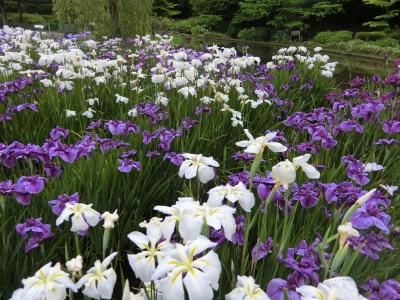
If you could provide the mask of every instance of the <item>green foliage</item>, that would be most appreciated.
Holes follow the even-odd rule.
[[[239,6],[239,11],[235,16],[233,20],[234,23],[238,24],[242,22],[247,22],[258,21],[273,14],[280,5],[282,1],[262,0],[243,0],[245,1],[240,1]]]
[[[24,13],[23,16],[23,23],[28,24],[42,24],[46,23],[46,19],[42,16],[38,14]],[[7,18],[8,22],[12,24],[16,24],[20,23],[19,16],[19,14],[17,13],[9,13],[8,15],[7,13]]]
[[[390,20],[398,16],[399,14],[399,10],[395,9],[396,10],[390,10],[391,7],[399,1],[400,0],[363,0],[364,3],[368,5],[372,5],[381,8],[385,9],[385,14],[379,15],[374,18],[374,20],[367,22],[363,23],[363,25],[372,28],[389,28],[390,26]]]
[[[382,46],[378,45],[373,41],[365,41],[358,39],[354,39],[346,42],[330,43],[324,45],[325,48],[331,48],[337,50],[341,50],[346,52],[353,53],[363,54],[381,57],[388,54],[392,59],[400,57],[400,48],[398,45],[393,47],[391,46]]]
[[[233,9],[237,5],[239,1],[237,0],[191,0],[190,2],[192,6],[193,13],[196,15],[203,15],[201,14],[210,15],[215,15],[226,16],[230,14]]]
[[[58,20],[62,23],[75,24],[79,30],[85,30],[90,29],[98,36],[107,35],[120,34],[123,36],[133,36],[137,34],[146,34],[151,32],[152,28],[152,6],[153,0],[126,0],[122,1],[112,0],[53,0],[54,5],[53,8]]]
[[[203,15],[181,20],[171,20],[171,19],[167,21],[167,25],[170,30],[183,33],[192,33],[192,30],[194,30],[194,33],[200,33],[199,31],[215,30],[222,22],[222,17],[217,15]]]
[[[376,40],[372,43],[374,44],[381,47],[398,47],[399,45],[399,41],[396,39],[388,37],[385,38]]]
[[[120,30],[122,36],[134,36],[138,34],[141,35],[151,33],[152,29],[152,6],[153,0],[129,0],[124,1],[118,1],[118,18]]]
[[[247,28],[240,30],[237,36],[240,39],[248,40],[261,41],[266,40],[268,36],[268,34],[267,30],[263,27],[259,27],[257,28],[253,27],[251,28]]]
[[[322,18],[331,15],[338,14],[343,12],[343,5],[338,3],[324,2],[318,2],[314,4],[313,5],[311,9],[307,11],[308,10],[304,11],[310,16],[312,16],[318,18]]]
[[[176,8],[177,4],[174,3],[168,0],[154,0],[153,7],[153,13],[157,15],[157,16],[166,17],[171,17],[179,14],[180,13]]]
[[[367,41],[375,40],[384,38],[386,37],[386,33],[382,31],[372,31],[368,32],[356,32],[355,37],[356,38]]]
[[[289,34],[287,30],[276,30],[272,35],[272,40],[275,41],[282,42],[291,40]]]
[[[313,39],[314,42],[322,44],[330,43],[343,42],[350,41],[352,38],[352,34],[350,31],[346,31],[342,30],[344,31],[327,31],[318,33]]]
[[[395,3],[399,1],[400,0],[363,0],[363,4],[364,3],[368,5],[379,6],[377,7],[387,8],[395,4]]]

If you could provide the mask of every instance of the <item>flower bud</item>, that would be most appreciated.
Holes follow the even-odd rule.
[[[117,214],[117,210],[115,210],[112,214],[107,211],[101,215],[101,217],[104,221],[103,227],[107,229],[115,228],[114,227],[114,223],[119,219],[119,215]]]
[[[376,189],[373,189],[371,190],[367,193],[362,196],[356,201],[356,205],[361,206],[371,198],[374,193],[375,193]]]
[[[77,257],[73,258],[67,262],[66,261],[66,266],[69,272],[76,273],[77,273],[81,272],[82,268],[83,261],[82,256],[78,255]]]

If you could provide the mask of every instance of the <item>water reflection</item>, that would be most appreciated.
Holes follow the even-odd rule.
[[[374,59],[367,59],[363,57],[340,55],[330,53],[326,53],[331,57],[331,61],[337,61],[338,63],[335,76],[338,82],[343,83],[347,82],[353,78],[358,77],[370,77],[374,75],[386,76],[392,67],[391,63],[387,64],[382,57],[382,60]],[[261,58],[261,62],[265,63],[271,60],[272,55],[274,55],[281,46],[273,44],[246,42],[218,39],[207,39],[199,37],[183,37],[183,46],[194,49],[202,50],[206,47],[215,44],[225,47],[235,47],[241,55],[248,53],[257,56]]]

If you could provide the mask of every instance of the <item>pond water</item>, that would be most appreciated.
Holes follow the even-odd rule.
[[[332,61],[337,61],[338,63],[335,76],[336,80],[340,83],[345,83],[358,76],[361,77],[370,77],[374,75],[386,76],[393,66],[389,62],[388,66],[383,59],[368,59],[364,57],[340,55],[328,53],[321,52],[328,55],[329,55]],[[183,37],[183,46],[186,47],[199,50],[210,45],[217,44],[218,46],[229,47],[235,47],[240,54],[248,53],[261,58],[261,62],[265,63],[271,60],[271,57],[282,47],[272,44],[265,43],[261,44],[258,43],[229,40],[206,39],[199,37]]]

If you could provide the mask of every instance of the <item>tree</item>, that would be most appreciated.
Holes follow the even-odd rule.
[[[2,22],[3,26],[6,25],[7,21],[6,11],[5,2],[4,0],[0,0],[0,6],[2,18]]]
[[[54,5],[53,7],[59,20],[63,23],[74,24],[79,30],[83,30],[90,26],[95,34],[100,35],[112,35],[133,36],[137,34],[145,34],[151,32],[152,0],[54,0]]]
[[[17,5],[19,17],[19,21],[22,25],[23,21],[23,12],[21,0],[17,0]]]
[[[375,16],[374,20],[363,23],[364,26],[367,26],[373,28],[389,28],[390,26],[390,20],[398,16],[399,16],[400,9],[390,9],[400,0],[363,0],[363,3],[370,5],[375,6],[379,8],[384,9],[385,13],[381,15]]]
[[[154,0],[153,7],[153,11],[157,16],[166,17],[172,17],[179,14],[181,13],[176,9],[177,4],[172,2],[168,0]]]
[[[120,30],[118,14],[118,1],[116,0],[108,0],[109,5],[109,9],[111,21],[114,29],[114,34],[120,34]]]

